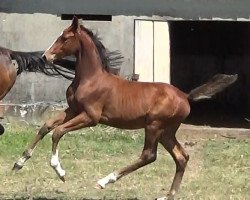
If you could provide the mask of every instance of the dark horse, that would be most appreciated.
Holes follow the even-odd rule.
[[[74,76],[75,61],[67,59],[62,59],[58,61],[57,65],[47,62],[42,58],[42,52],[25,52],[13,51],[6,48],[0,47],[0,100],[2,100],[10,90],[14,84],[18,75],[24,71],[33,72],[40,72],[50,76],[62,76],[70,80],[73,80]],[[4,134],[4,128],[0,123],[0,134]]]
[[[171,85],[162,83],[156,83],[136,82],[125,80],[112,74],[107,71],[108,65],[106,51],[104,47],[92,32],[78,23],[78,19],[75,16],[71,25],[67,28],[44,54],[45,58],[51,62],[69,55],[75,55],[76,61],[75,77],[68,89],[66,94],[69,107],[64,112],[56,118],[47,122],[39,131],[36,137],[24,152],[22,157],[16,162],[13,169],[17,170],[22,168],[25,162],[30,158],[37,143],[51,130],[55,129],[52,136],[52,152],[51,165],[59,177],[64,181],[65,172],[60,165],[58,154],[58,144],[61,137],[68,132],[86,127],[94,126],[100,123],[119,128],[130,129],[134,129],[145,128],[145,141],[143,150],[139,159],[132,164],[111,173],[97,182],[97,187],[104,188],[109,183],[113,183],[122,177],[156,160],[158,143],[161,143],[173,158],[176,164],[176,171],[171,188],[168,194],[169,198],[173,198],[180,185],[189,156],[177,140],[175,136],[176,132],[180,125],[190,112],[190,107],[189,102],[209,98],[216,93],[222,90],[235,81],[237,77],[228,75],[218,75],[206,84],[186,94]],[[165,197],[158,199],[165,199]]]

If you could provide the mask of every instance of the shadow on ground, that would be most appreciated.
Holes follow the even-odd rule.
[[[250,122],[248,118],[250,118],[250,117],[245,114],[244,115],[244,110],[228,109],[228,107],[223,107],[222,105],[214,103],[204,101],[204,102],[195,103],[191,104],[191,112],[187,119],[185,121],[186,124],[208,126],[214,127],[235,128],[245,128],[250,129]]]

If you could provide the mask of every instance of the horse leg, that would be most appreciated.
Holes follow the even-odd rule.
[[[46,122],[45,123],[38,132],[38,133],[23,153],[21,158],[19,158],[17,162],[14,165],[13,170],[17,171],[21,169],[24,165],[27,160],[31,157],[33,152],[39,141],[41,141],[44,137],[46,135],[52,130],[58,126],[59,125],[70,119],[73,115],[72,111],[68,108],[63,112],[61,113],[54,119],[50,119]]]
[[[52,149],[51,166],[55,171],[59,177],[64,183],[65,179],[65,170],[63,170],[59,161],[58,150],[58,144],[62,136],[68,132],[80,129],[81,128],[92,126],[96,125],[88,116],[85,112],[78,115],[67,122],[57,127],[54,131],[52,137]]]
[[[5,130],[3,126],[2,125],[1,123],[0,125],[0,135],[2,135],[3,134]],[[4,118],[2,117],[0,117],[0,120]]]
[[[173,158],[176,164],[176,171],[170,190],[167,195],[168,197],[168,199],[173,199],[175,194],[178,190],[179,189],[186,166],[189,159],[189,156],[181,145],[180,145],[175,136],[175,134],[179,126],[177,128],[175,127],[171,127],[166,130],[160,139],[160,141],[159,141],[170,154]],[[167,198],[165,197],[161,198],[158,198],[158,200],[162,200]]]
[[[105,188],[107,184],[116,182],[117,180],[130,173],[142,167],[155,161],[157,156],[157,152],[158,140],[163,130],[159,129],[158,128],[153,122],[152,124],[147,126],[145,129],[145,136],[144,147],[141,155],[139,159],[132,164],[126,167],[112,173],[101,179],[97,182],[97,184],[96,188],[101,189]]]
[[[3,126],[0,124],[0,135],[2,135],[3,134],[5,130]]]
[[[12,71],[11,68],[9,74],[5,73],[0,70],[1,75],[0,86],[0,100],[2,100],[10,90],[13,86],[16,80],[16,72],[12,67]],[[3,126],[0,123],[0,135],[2,135],[3,134],[5,130]],[[3,119],[1,116],[0,119]],[[5,78],[8,77],[7,79]]]

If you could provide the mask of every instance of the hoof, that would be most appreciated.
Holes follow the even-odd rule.
[[[168,194],[167,196],[167,200],[174,200],[174,195],[172,194]]]
[[[12,169],[12,171],[16,171],[16,172],[20,170],[20,168],[21,170],[23,166],[22,166],[17,163],[15,163]]]
[[[0,135],[2,135],[3,134],[5,130],[3,126],[0,124]]]
[[[97,183],[94,188],[97,189],[105,189],[105,187],[103,187],[99,184]]]
[[[65,176],[59,176],[60,180],[63,180],[61,181],[65,182]]]

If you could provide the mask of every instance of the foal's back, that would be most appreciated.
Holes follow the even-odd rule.
[[[185,118],[189,114],[190,110],[189,103],[187,99],[187,95],[178,89],[171,85],[163,83],[159,83],[137,82],[125,80],[113,75],[109,75],[107,81],[107,85],[103,84],[103,87],[107,87],[108,84],[110,91],[107,96],[102,114],[101,123],[121,128],[144,128],[147,121],[158,120],[165,122],[174,118]]]

